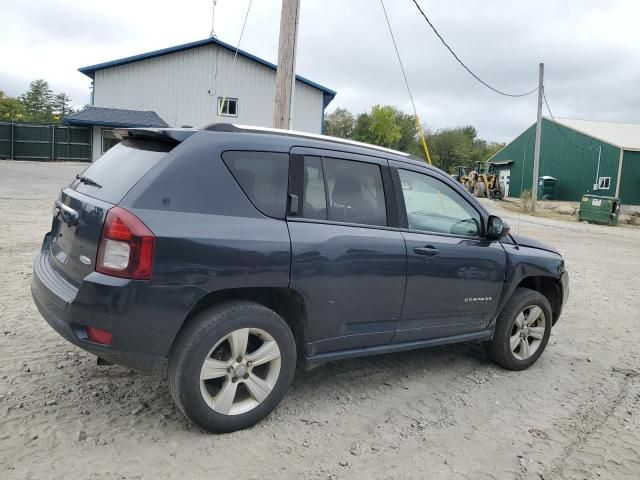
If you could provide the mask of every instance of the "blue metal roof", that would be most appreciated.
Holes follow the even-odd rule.
[[[167,123],[153,111],[143,111],[120,109],[97,107],[87,107],[87,108],[63,118],[64,124],[71,125],[93,125],[113,127],[168,127]]]
[[[209,45],[216,45],[222,47],[235,53],[236,48],[231,45],[216,38],[208,38],[206,39],[192,42],[136,55],[84,67],[77,69],[82,73],[93,79],[96,71],[158,57],[199,47]],[[315,82],[298,75],[295,76],[297,80],[323,92],[324,108],[332,101],[336,94],[336,92]],[[239,49],[238,54],[274,70],[278,69],[276,65],[247,52]]]

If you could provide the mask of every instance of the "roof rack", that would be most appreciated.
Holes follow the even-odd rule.
[[[219,132],[256,133],[279,135],[313,139],[345,144],[390,153],[408,158],[413,158],[413,156],[404,152],[399,151],[379,146],[351,140],[335,137],[291,130],[279,129],[255,126],[251,126],[228,123],[216,123],[204,127],[203,130]]]

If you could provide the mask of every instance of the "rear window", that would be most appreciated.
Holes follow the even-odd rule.
[[[174,147],[173,143],[127,139],[111,148],[99,159],[88,167],[71,185],[76,191],[101,200],[116,204],[120,201],[129,190],[155,165]]]
[[[286,198],[288,183],[288,166],[289,156],[285,153],[237,151],[226,151],[222,156],[224,162],[231,172],[233,176],[249,199],[260,212],[271,217],[285,218]]]

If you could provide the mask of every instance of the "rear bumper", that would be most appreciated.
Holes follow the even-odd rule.
[[[39,311],[49,325],[65,339],[89,352],[116,364],[143,371],[163,371],[173,342],[191,307],[198,298],[198,293],[187,287],[154,287],[147,281],[137,281],[113,277],[94,272],[85,277],[78,287],[71,284],[57,272],[52,264],[46,237],[43,248],[35,260],[31,290],[34,301]],[[86,331],[86,325],[109,330],[112,334],[112,344],[107,346],[89,341]]]
[[[43,283],[34,275],[31,290],[36,307],[42,316],[55,331],[69,342],[80,347],[85,350],[112,363],[141,371],[156,372],[163,372],[166,366],[166,359],[162,357],[157,357],[121,351],[111,347],[97,344],[88,340],[86,334],[86,330],[80,325],[75,326],[64,320],[64,313],[52,307],[51,303],[45,298],[47,294],[43,292]]]

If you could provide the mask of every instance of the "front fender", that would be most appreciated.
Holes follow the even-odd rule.
[[[568,276],[566,272],[563,258],[558,254],[550,251],[527,247],[521,245],[503,244],[506,253],[507,261],[505,284],[501,298],[492,321],[493,324],[517,288],[524,284],[531,289],[534,280],[546,279],[553,281],[554,289],[558,289],[556,302],[550,300],[554,313],[554,323],[556,322],[568,295]],[[541,284],[550,282],[537,282]]]

